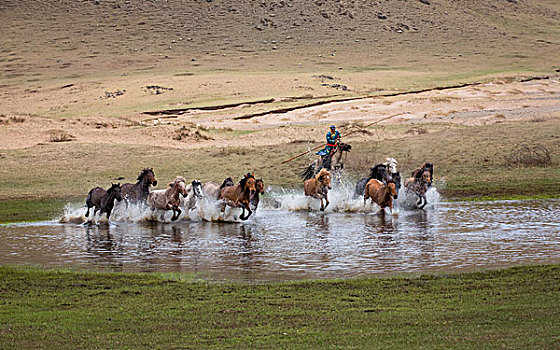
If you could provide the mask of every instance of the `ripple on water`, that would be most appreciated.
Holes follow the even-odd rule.
[[[67,207],[61,221],[0,226],[0,263],[103,268],[121,271],[160,271],[193,272],[209,278],[249,280],[280,280],[306,278],[341,278],[383,273],[440,271],[538,263],[560,263],[559,233],[560,200],[503,201],[491,202],[440,202],[436,189],[430,190],[428,198],[430,205],[424,210],[410,209],[401,203],[407,198],[401,193],[393,216],[387,210],[379,215],[377,206],[364,206],[362,198],[351,199],[351,189],[342,187],[330,193],[331,204],[325,213],[318,212],[318,200],[307,198],[299,191],[272,190],[264,197],[256,214],[246,222],[238,221],[239,209],[222,214],[216,201],[204,200],[194,211],[185,211],[177,222],[170,223],[171,213],[153,213],[147,207],[117,205],[110,223],[101,217],[98,225],[83,224],[85,207]]]

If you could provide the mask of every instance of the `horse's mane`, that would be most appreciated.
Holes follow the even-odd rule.
[[[328,170],[327,170],[323,168],[324,169],[322,169],[315,175],[315,179],[317,179],[317,180],[321,177],[325,175],[328,175],[329,174]]]
[[[380,169],[386,173],[387,171],[386,166],[383,164],[376,164],[374,167],[370,168],[370,174],[369,179],[376,178],[379,173]]]
[[[239,183],[243,189],[244,188],[245,188],[247,180],[251,178],[255,179],[253,175],[249,173],[243,177],[239,182]]]
[[[230,177],[228,177],[223,181],[222,186],[221,184],[219,188],[220,190],[223,189],[225,187],[231,186],[228,184],[234,184],[232,178]]]
[[[137,179],[139,181],[141,181],[146,175],[147,177],[148,172],[152,172],[153,174],[153,168],[144,168],[140,173]]]

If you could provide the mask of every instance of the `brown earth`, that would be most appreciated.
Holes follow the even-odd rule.
[[[50,162],[73,157],[84,149],[97,147],[110,153],[147,147],[169,150],[223,149],[229,147],[262,147],[276,147],[294,154],[321,143],[329,123],[339,124],[346,141],[371,143],[389,139],[414,141],[416,137],[451,129],[519,122],[519,131],[534,121],[556,121],[560,116],[560,79],[556,71],[560,66],[560,3],[553,0],[472,0],[344,1],[340,0],[292,1],[177,1],[64,0],[56,1],[0,1],[0,156],[3,176],[25,169],[53,168]],[[4,181],[2,198],[28,196],[33,192]],[[106,167],[125,167],[126,174],[135,174],[140,166],[134,162],[106,163]],[[28,164],[26,154],[38,155],[55,147],[57,157],[33,157],[35,164]],[[65,176],[89,176],[70,167]],[[94,179],[104,178],[109,169],[98,169]],[[277,176],[275,181],[292,182]],[[529,77],[547,77],[529,81]]]

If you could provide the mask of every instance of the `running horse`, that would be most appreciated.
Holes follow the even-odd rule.
[[[401,185],[401,178],[400,174],[397,170],[397,161],[393,158],[386,158],[386,162],[377,164],[374,167],[370,168],[370,172],[369,176],[361,179],[356,183],[355,190],[353,196],[354,200],[355,199],[363,195],[367,184],[370,180],[375,179],[387,184],[392,181],[395,185],[397,193],[400,189]]]
[[[336,144],[335,148],[331,152],[331,153],[323,157],[320,157],[316,160],[309,164],[306,168],[300,175],[301,179],[305,181],[310,179],[314,177],[321,169],[325,169],[329,171],[334,170],[332,171],[340,172],[344,167],[343,155],[344,155],[352,149],[351,145],[346,143],[341,142]]]
[[[128,183],[122,184],[122,195],[126,202],[130,202],[134,203],[139,202],[145,202],[149,196],[150,190],[150,185],[157,186],[157,180],[154,173],[153,168],[144,168],[140,173],[135,184]]]
[[[315,198],[320,199],[321,203],[320,211],[324,211],[329,204],[328,195],[328,190],[332,189],[331,184],[331,176],[329,172],[325,169],[321,169],[315,176],[314,178],[309,179],[304,182],[304,189],[305,195]],[[324,206],[323,199],[327,202]]]
[[[432,181],[431,176],[429,169],[424,169],[421,171],[415,171],[414,173],[415,177],[413,177],[406,179],[404,185],[406,190],[412,192],[418,196],[418,200],[416,203],[419,209],[423,209],[427,204],[426,193]]]
[[[252,212],[250,205],[250,201],[256,190],[256,181],[253,174],[248,173],[241,179],[237,185],[233,186],[227,186],[221,189],[219,194],[218,199],[223,201],[221,212],[224,212],[226,205],[233,207],[242,207],[242,212],[239,219],[246,220],[251,216]],[[245,209],[249,213],[245,216]]]
[[[122,199],[122,190],[120,184],[112,184],[111,188],[105,190],[100,187],[96,187],[90,190],[87,197],[86,201],[87,211],[85,215],[87,218],[90,212],[90,208],[93,207],[94,209],[92,219],[94,221],[97,211],[100,211],[100,214],[106,213],[107,219],[108,221],[114,206],[114,201],[116,200],[120,202]]]
[[[155,209],[170,210],[174,211],[171,220],[173,221],[177,220],[182,212],[179,207],[181,203],[180,196],[186,197],[188,195],[186,181],[183,176],[177,176],[175,180],[169,184],[167,190],[158,190],[150,192],[147,201],[153,212]]]

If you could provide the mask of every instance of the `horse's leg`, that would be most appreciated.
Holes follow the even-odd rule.
[[[324,211],[325,209],[325,207],[323,201],[323,197],[320,198],[321,204],[320,211]]]
[[[423,204],[418,208],[423,209],[427,204],[427,200],[425,194],[422,194],[421,200],[423,200]]]
[[[246,220],[251,216],[252,212],[249,205],[243,205],[242,208],[242,213],[240,217],[241,220]],[[246,217],[244,216],[245,210],[246,208],[248,212],[248,215]]]
[[[175,206],[172,208],[173,212],[173,218],[172,216],[171,221],[176,221],[179,217],[182,212],[180,208],[177,206]],[[177,211],[177,215],[176,213]]]

